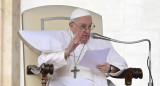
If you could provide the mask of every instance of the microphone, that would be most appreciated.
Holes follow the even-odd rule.
[[[95,39],[102,39],[110,41],[113,40],[111,38],[100,35],[96,33],[91,33],[91,37]]]
[[[149,79],[148,86],[153,86],[153,80],[151,72],[151,41],[148,39],[143,39],[135,41],[121,41],[107,37],[101,35],[96,33],[91,33],[91,37],[95,39],[99,39],[106,40],[119,43],[128,44],[133,44],[142,42],[147,41],[149,44],[149,52],[147,60],[147,65],[149,72]]]
[[[91,37],[95,39],[101,39],[115,42],[119,43],[128,44],[132,44],[141,42],[146,41],[148,41],[150,45],[150,43],[151,43],[149,39],[144,39],[136,41],[121,41],[107,37],[101,35],[96,33],[91,33]]]

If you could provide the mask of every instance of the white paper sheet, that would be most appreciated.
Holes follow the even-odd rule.
[[[93,69],[94,70],[98,70],[96,67],[97,65],[102,63],[106,62],[107,58],[110,48],[106,48],[108,49],[96,50],[90,50],[86,51],[85,55],[83,57],[79,63],[77,64],[80,66],[81,66]]]

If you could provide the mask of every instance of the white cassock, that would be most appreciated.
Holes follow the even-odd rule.
[[[73,72],[70,71],[73,69],[74,69],[74,54],[75,52],[75,57],[77,61],[79,55],[81,51],[82,50],[82,54],[81,53],[80,60],[81,60],[87,50],[99,50],[103,49],[110,48],[110,50],[107,58],[107,62],[110,64],[115,66],[120,69],[120,71],[116,73],[110,73],[110,75],[115,76],[120,75],[123,70],[127,68],[127,66],[126,62],[115,50],[110,42],[105,40],[97,39],[90,38],[88,42],[85,45],[83,44],[78,45],[73,54],[73,51],[69,57],[69,59],[65,60],[64,56],[64,52],[65,50],[68,46],[73,36],[73,34],[69,28],[69,30],[53,31],[49,31],[53,34],[52,35],[51,39],[49,39],[49,43],[47,44],[47,48],[49,45],[49,48],[48,49],[40,48],[42,49],[38,49],[42,51],[42,52],[38,59],[38,61],[39,67],[42,63],[46,63],[53,64],[54,66],[54,73],[52,78],[50,81],[49,86],[108,86],[108,84],[106,78],[106,74],[99,71],[94,71],[88,68],[83,67],[81,66],[77,66],[77,70],[78,69],[81,71],[77,72],[77,77],[75,80],[73,77]],[[83,47],[84,45],[84,47],[83,51],[82,49]],[[37,44],[34,45],[37,46]]]

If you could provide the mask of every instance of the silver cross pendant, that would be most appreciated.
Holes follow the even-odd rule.
[[[74,78],[76,78],[77,72],[81,71],[78,69],[77,68],[75,65],[73,70],[70,71],[74,73]]]

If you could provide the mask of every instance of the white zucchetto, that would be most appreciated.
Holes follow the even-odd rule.
[[[71,15],[70,20],[80,17],[87,16],[91,16],[91,15],[88,10],[82,9],[83,8],[78,8],[74,10]]]

